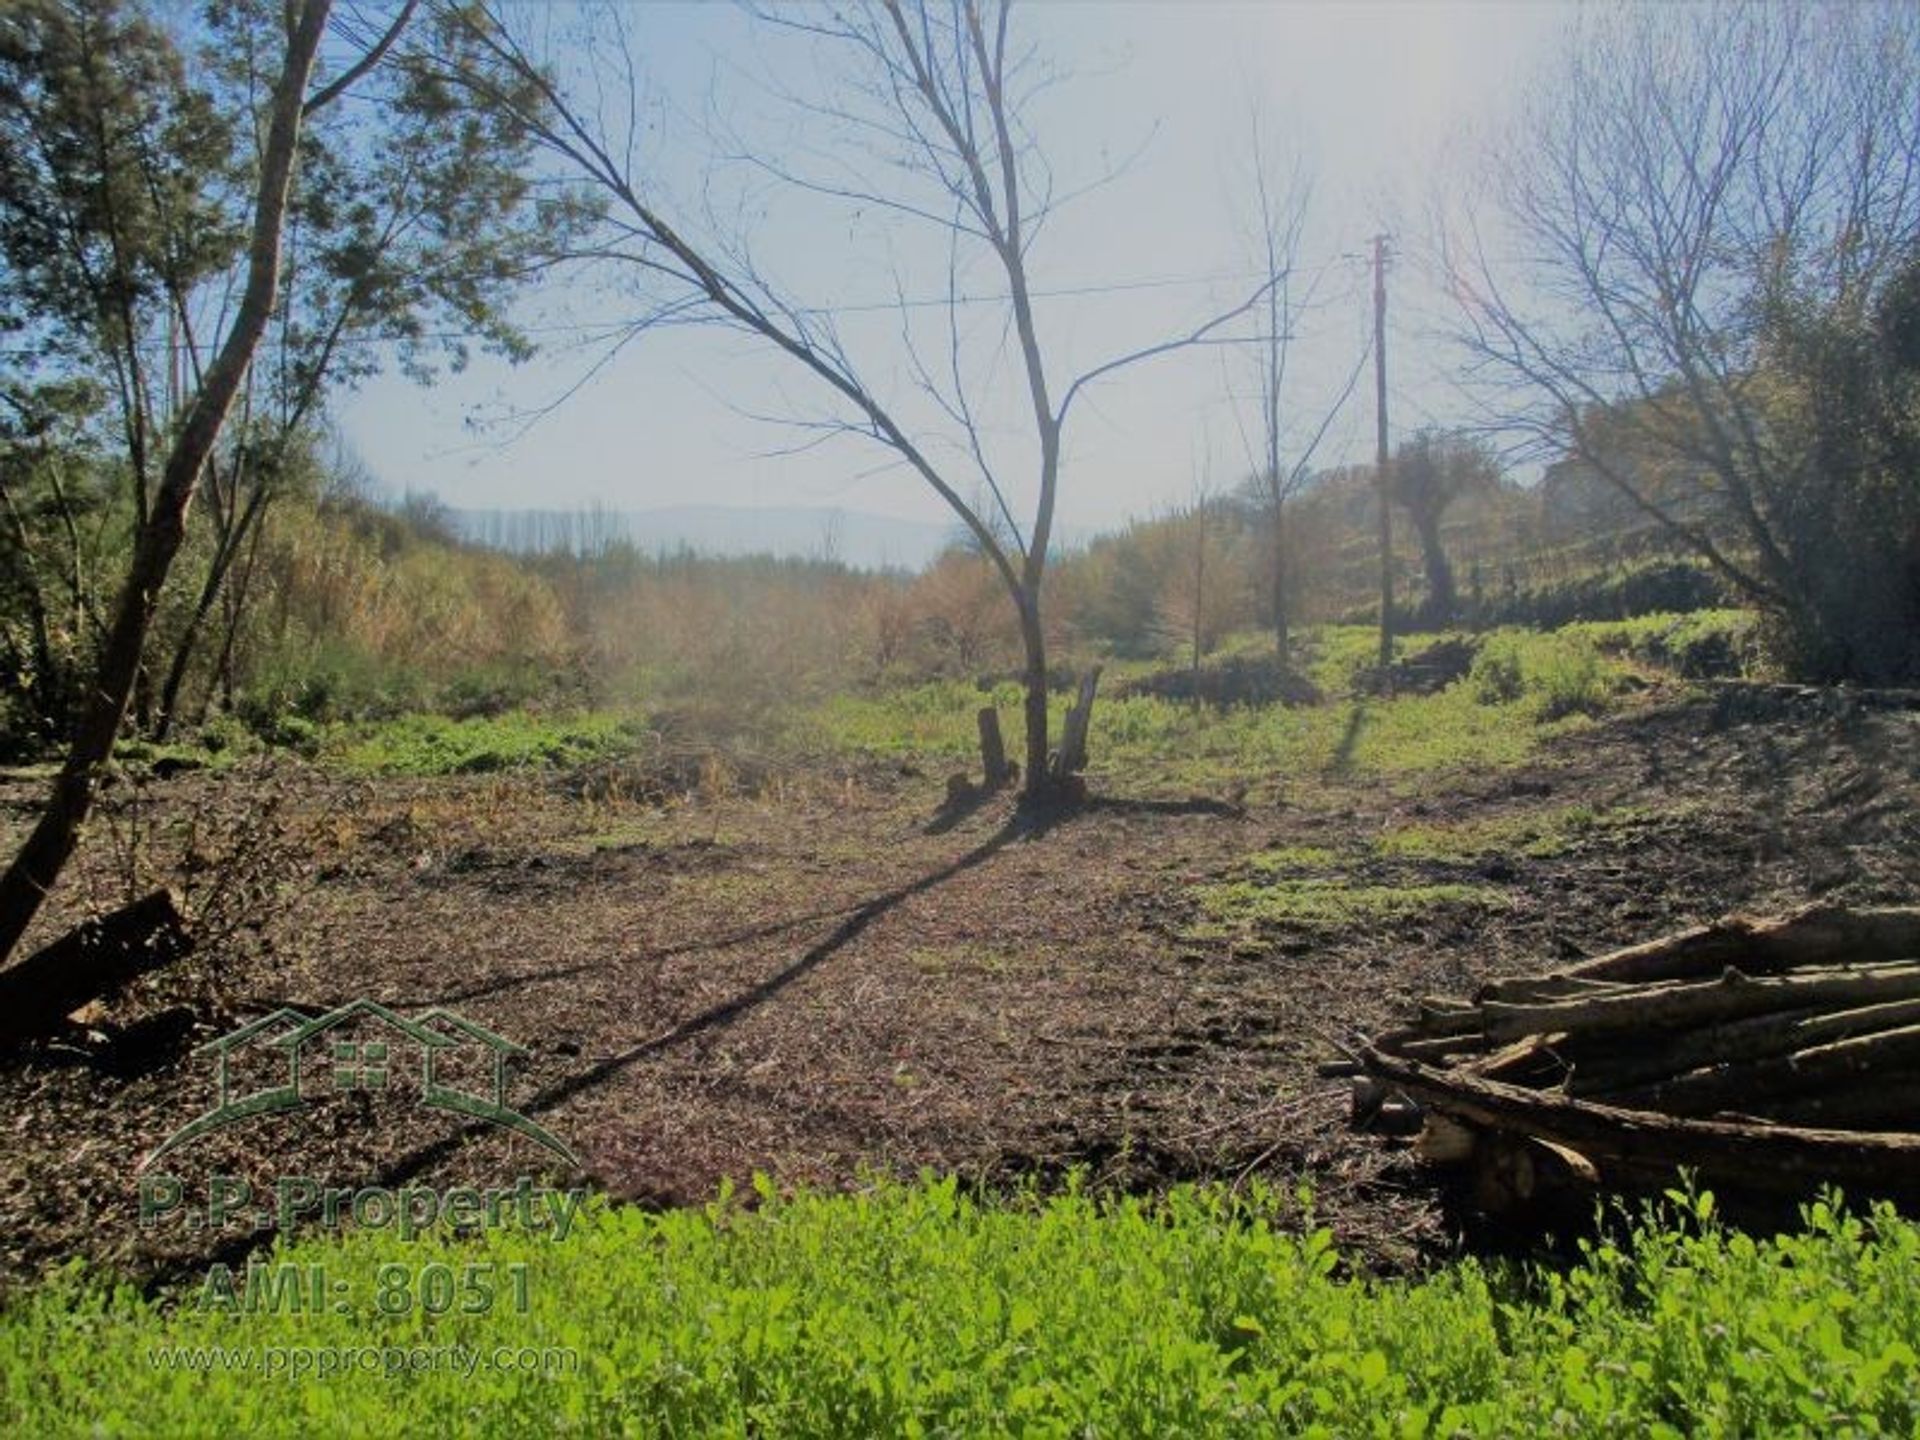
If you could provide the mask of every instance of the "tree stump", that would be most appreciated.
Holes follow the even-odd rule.
[[[1096,689],[1102,668],[1097,665],[1089,670],[1079,686],[1077,702],[1069,708],[1064,722],[1061,745],[1054,758],[1054,778],[1061,781],[1084,770],[1087,762],[1087,736]]]
[[[990,705],[978,710],[977,719],[985,789],[991,791],[1010,783],[1016,771],[1008,762],[996,709]]]

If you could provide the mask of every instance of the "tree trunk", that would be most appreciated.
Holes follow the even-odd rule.
[[[1444,623],[1454,615],[1457,608],[1456,586],[1451,566],[1442,544],[1438,512],[1417,509],[1413,516],[1420,541],[1428,590],[1426,607],[1428,623]]]
[[[248,542],[246,559],[233,584],[225,587],[223,594],[223,634],[216,669],[223,707],[230,714],[234,709],[236,654],[240,628],[244,619],[264,526],[255,528]],[[204,724],[210,711],[214,691],[209,687],[197,712],[197,723]],[[280,625],[283,633],[288,620],[283,597]]]
[[[332,0],[307,0],[293,29],[275,88],[257,195],[244,291],[233,326],[173,441],[152,510],[136,536],[134,552],[92,689],[67,758],[41,817],[0,883],[0,963],[10,956],[70,857],[92,805],[99,776],[124,719],[158,598],[181,543],[191,501],[271,314],[279,282],[281,234],[299,142],[302,99],[327,22]]]
[[[1026,776],[1022,797],[1031,803],[1046,799],[1052,783],[1049,766],[1048,673],[1044,638],[1037,602],[1030,596],[1021,596],[1020,601],[1021,628],[1026,661],[1024,707],[1026,731]]]
[[[1606,1169],[1615,1161],[1640,1168],[1695,1169],[1705,1183],[1745,1185],[1761,1193],[1799,1195],[1825,1184],[1841,1184],[1851,1196],[1911,1199],[1920,1195],[1920,1137],[1906,1134],[1812,1130],[1776,1125],[1685,1119],[1567,1099],[1390,1056],[1369,1045],[1360,1054],[1366,1071],[1469,1127],[1521,1133],[1571,1148]]]
[[[267,493],[263,484],[250,499],[246,508],[217,545],[193,611],[176,646],[161,692],[154,732],[156,739],[163,742],[168,738],[178,713],[180,692],[206,622],[222,592],[226,578],[242,546],[265,506]]]
[[[1730,967],[1718,980],[1649,986],[1625,993],[1544,1003],[1484,1002],[1478,1009],[1484,1034],[1490,1041],[1503,1042],[1539,1034],[1574,1036],[1602,1033],[1643,1035],[1649,1030],[1724,1023],[1754,1016],[1832,1004],[1869,1005],[1920,997],[1920,964],[1898,964],[1867,970],[1847,970],[1756,979]]]
[[[1290,616],[1287,592],[1287,570],[1285,548],[1285,524],[1282,503],[1275,495],[1272,534],[1273,551],[1271,572],[1273,591],[1273,621],[1277,660],[1282,671],[1290,670]]]
[[[1826,962],[1834,955],[1845,955],[1854,966],[1896,962],[1920,956],[1920,907],[1897,907],[1858,911],[1827,905],[1814,905],[1777,919],[1734,918],[1688,930],[1571,965],[1555,972],[1561,978],[1595,980],[1626,984],[1711,978],[1732,964],[1748,975],[1763,975]]]

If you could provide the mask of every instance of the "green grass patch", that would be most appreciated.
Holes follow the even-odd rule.
[[[1205,921],[1188,932],[1195,939],[1223,938],[1268,926],[1329,929],[1423,913],[1444,906],[1488,907],[1504,902],[1501,890],[1485,885],[1456,883],[1408,884],[1355,883],[1333,876],[1314,875],[1283,878],[1244,878],[1197,886],[1196,893]]]
[[[1341,851],[1328,847],[1304,845],[1271,848],[1250,857],[1246,863],[1249,870],[1257,874],[1271,874],[1292,870],[1316,870],[1330,868],[1341,862],[1343,855]]]
[[[413,715],[374,724],[343,727],[327,735],[321,746],[321,757],[350,771],[377,774],[444,775],[569,766],[627,754],[636,749],[642,735],[633,720],[604,712],[557,718],[523,711],[457,720],[435,715]]]
[[[724,1201],[699,1212],[602,1211],[560,1244],[522,1230],[463,1242],[402,1242],[388,1233],[296,1242],[272,1261],[317,1267],[348,1303],[305,1313],[206,1314],[192,1297],[159,1303],[71,1272],[17,1298],[0,1317],[0,1425],[16,1435],[297,1435],[317,1433],[856,1436],[891,1435],[1912,1435],[1920,1424],[1920,1231],[1885,1208],[1862,1220],[1817,1205],[1798,1234],[1759,1240],[1719,1228],[1704,1198],[1676,1202],[1615,1243],[1591,1243],[1571,1271],[1551,1274],[1463,1262],[1414,1281],[1349,1276],[1325,1229],[1299,1230],[1299,1210],[1270,1193],[1183,1188],[1159,1200],[1084,1195],[977,1203],[946,1180],[837,1197],[764,1195],[757,1209]],[[528,1267],[524,1312],[503,1282],[490,1310],[427,1316],[418,1304],[381,1310],[383,1265],[411,1278],[433,1263]],[[366,1371],[296,1379],[258,1373],[267,1356],[371,1354]],[[413,1359],[457,1348],[490,1357],[468,1374]],[[554,1358],[552,1369],[501,1369],[491,1359],[500,1349]]]

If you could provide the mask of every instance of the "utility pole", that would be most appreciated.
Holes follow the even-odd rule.
[[[1372,256],[1374,283],[1374,349],[1376,380],[1376,412],[1377,428],[1376,475],[1379,495],[1380,604],[1379,664],[1383,674],[1392,663],[1392,615],[1393,593],[1391,561],[1391,533],[1386,355],[1386,300],[1385,277],[1387,235],[1380,233],[1372,238]]]

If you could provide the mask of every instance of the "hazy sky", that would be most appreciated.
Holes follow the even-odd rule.
[[[1301,269],[1318,280],[1316,305],[1301,323],[1289,409],[1308,431],[1359,357],[1371,319],[1368,277],[1355,256],[1382,225],[1418,241],[1423,211],[1471,129],[1498,123],[1522,79],[1555,43],[1573,11],[1551,3],[1123,3],[1053,0],[1016,10],[1016,23],[1068,77],[1036,104],[1031,121],[1064,190],[1131,156],[1120,176],[1059,212],[1032,257],[1055,388],[1103,359],[1181,332],[1245,296],[1254,282],[1246,232],[1250,117],[1257,104],[1272,138],[1297,150],[1314,182]],[[794,455],[805,435],[754,416],[820,417],[828,408],[817,382],[739,336],[681,327],[642,335],[523,435],[471,427],[474,413],[541,408],[577,385],[600,351],[577,351],[569,326],[639,312],[639,303],[575,282],[529,297],[525,315],[549,343],[533,362],[515,369],[486,361],[426,392],[395,375],[336,405],[348,441],[388,488],[431,488],[453,505],[646,508],[683,503],[837,505],[911,518],[946,519],[941,502],[879,451],[847,438]],[[1251,383],[1245,353],[1212,347],[1184,352],[1103,380],[1070,417],[1059,510],[1066,524],[1102,527],[1186,497],[1201,472],[1228,486],[1249,469],[1230,393]],[[807,92],[822,83],[807,51],[761,33],[731,5],[641,3],[626,10],[647,87],[649,177],[669,203],[699,196],[708,151],[694,121],[711,112],[799,164],[832,159],[784,123],[764,80]],[[800,303],[840,308],[844,339],[879,387],[912,408],[890,301],[897,285],[916,298],[944,293],[945,242],[798,200],[764,184],[753,190],[752,247]],[[1390,411],[1395,433],[1463,414],[1435,328],[1446,308],[1410,262],[1391,276]],[[1371,458],[1374,412],[1370,376],[1344,411],[1323,460]],[[1017,404],[990,410],[1008,470],[1025,470]],[[991,298],[1001,287],[985,266],[965,275],[965,291]],[[968,306],[969,326],[995,329],[1003,306]]]

